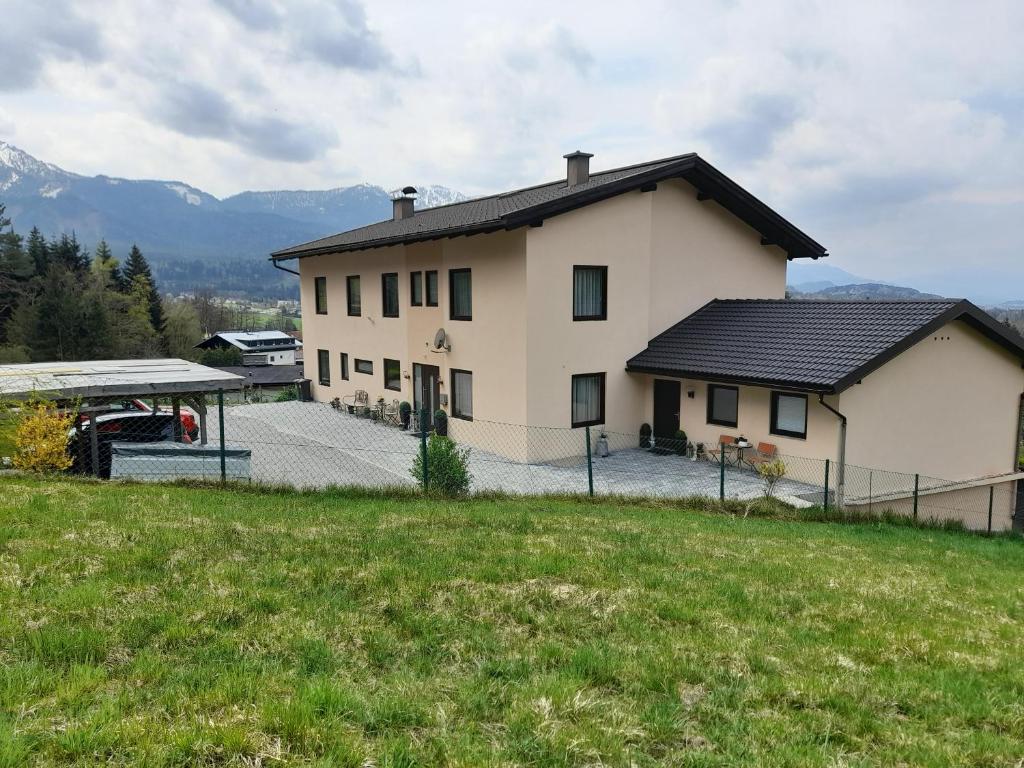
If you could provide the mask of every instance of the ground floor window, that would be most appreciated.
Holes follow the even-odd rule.
[[[373,364],[371,360],[355,359],[354,364],[355,371],[358,373],[373,375]]]
[[[401,389],[401,368],[400,361],[385,358],[383,362],[384,366],[384,385],[386,389],[400,391]]]
[[[348,353],[340,353],[340,374],[342,380],[349,380]]]
[[[571,402],[571,427],[581,427],[603,424],[605,420],[605,373],[592,373],[572,375]]]
[[[707,402],[707,423],[736,428],[738,421],[738,387],[709,384]]]
[[[451,369],[452,395],[452,417],[469,420],[473,419],[472,375],[470,371]]]
[[[318,349],[317,353],[318,359],[318,380],[320,385],[330,386],[329,354],[329,350]]]
[[[803,394],[794,394],[778,392],[771,392],[771,421],[770,430],[772,434],[798,438],[806,438],[807,424],[807,396]]]

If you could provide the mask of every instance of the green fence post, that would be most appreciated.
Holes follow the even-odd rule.
[[[225,434],[224,405],[224,395],[223,390],[218,390],[218,421],[220,448],[219,447],[220,461],[220,473],[222,483],[226,481],[226,457]]]
[[[725,459],[726,461],[725,447],[725,443],[720,443],[720,451],[719,455],[720,461],[720,502],[724,502],[725,498]]]
[[[588,481],[589,496],[594,497],[593,469],[592,464],[591,435],[590,428],[588,425],[585,429],[587,459]]]
[[[825,462],[824,485],[823,506],[824,512],[828,513],[829,505],[829,485],[830,463],[830,459],[826,458]]]
[[[919,474],[915,474],[914,478],[913,507],[913,518],[916,522],[918,518],[918,509],[919,487]]]
[[[427,408],[421,408],[420,415],[421,459],[422,463],[422,480],[424,493],[428,492],[429,484],[429,472],[427,442]]]
[[[992,520],[993,512],[994,490],[994,486],[990,484],[989,489],[988,514],[987,523],[987,530],[988,534],[992,534]]]

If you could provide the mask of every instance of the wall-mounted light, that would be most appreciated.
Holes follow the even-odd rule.
[[[688,388],[686,391],[687,396],[690,400],[695,398],[695,390],[692,388]]]

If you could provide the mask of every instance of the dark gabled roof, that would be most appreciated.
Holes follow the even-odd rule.
[[[416,211],[411,218],[384,221],[278,251],[270,256],[276,261],[320,254],[350,251],[450,237],[506,230],[539,223],[545,219],[622,193],[644,188],[670,178],[682,178],[698,189],[700,199],[713,199],[760,233],[765,244],[775,244],[786,250],[790,258],[818,258],[828,255],[825,248],[698,156],[693,153],[591,174],[587,183],[569,187],[564,179],[514,191]]]
[[[1024,338],[968,301],[955,299],[892,301],[814,301],[782,300],[714,300],[650,341],[647,349],[627,361],[627,370],[658,375],[786,388],[827,394],[840,392],[952,320],[961,320],[1024,360]]]

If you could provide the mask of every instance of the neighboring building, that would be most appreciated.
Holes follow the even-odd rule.
[[[294,385],[303,378],[303,365],[278,365],[261,366],[219,366],[218,369],[241,377],[244,381],[244,390],[257,390],[271,392],[275,392]]]
[[[393,219],[277,252],[274,261],[299,260],[304,337],[314,351],[306,368],[317,401],[346,396],[356,390],[410,400],[416,408],[446,408],[462,440],[483,442],[483,421],[530,427],[600,426],[611,432],[636,435],[642,423],[653,423],[656,441],[684,428],[691,439],[714,443],[721,433],[774,442],[784,454],[834,460],[840,452],[839,411],[847,417],[846,460],[956,479],[1014,471],[1024,340],[967,302],[793,302],[785,299],[787,259],[826,257],[826,249],[693,153],[592,174],[588,154],[567,154],[567,178],[539,186],[424,210],[415,210],[410,187],[394,203]],[[527,431],[508,452],[532,462],[565,450],[538,431]],[[445,342],[438,348],[434,338],[443,327]]]
[[[250,332],[228,331],[215,334],[196,345],[196,349],[220,349],[235,348],[241,351],[243,365],[248,366],[274,365],[279,366],[294,366],[302,346],[301,341],[282,331],[256,331]]]

